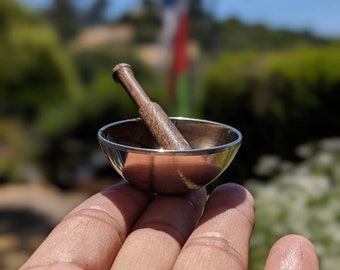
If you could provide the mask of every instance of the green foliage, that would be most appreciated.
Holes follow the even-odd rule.
[[[63,42],[69,41],[79,30],[79,23],[80,17],[74,5],[73,1],[63,0],[53,0],[52,6],[47,15],[48,19],[54,26],[58,32]]]
[[[138,12],[134,13],[126,14],[118,21],[124,23],[128,23],[133,25],[136,27],[136,31],[134,41],[134,43],[138,44],[147,43],[152,43],[156,41],[158,37],[160,28],[161,22],[159,14],[159,10],[156,5],[149,1],[143,1],[143,4],[141,8],[142,12]]]
[[[0,98],[5,101],[0,108],[2,118],[17,119],[20,124],[18,129],[23,128],[26,133],[33,133],[37,140],[31,140],[32,136],[26,135],[24,140],[18,141],[18,148],[21,143],[35,146],[39,155],[21,155],[27,158],[25,162],[30,163],[33,159],[40,158],[49,172],[49,176],[54,181],[59,170],[68,170],[66,182],[70,181],[74,168],[87,158],[90,159],[90,153],[99,147],[96,141],[96,132],[102,126],[111,122],[131,117],[138,117],[135,107],[121,87],[113,82],[111,76],[113,66],[120,62],[128,62],[133,66],[137,77],[151,96],[157,100],[163,99],[165,94],[161,95],[159,80],[155,73],[138,61],[132,53],[133,49],[130,44],[119,44],[99,48],[94,51],[89,51],[72,56],[66,52],[53,28],[47,24],[45,20],[35,14],[30,13],[11,1],[5,0],[0,3],[1,10],[0,31],[1,38],[0,51],[0,60],[3,64],[0,68]],[[6,158],[6,165],[1,166],[2,175],[8,175],[18,169],[19,162],[12,162],[10,158]],[[6,129],[6,125],[0,123],[6,134],[2,136],[1,143],[7,146],[12,145],[10,141],[12,129]],[[70,8],[65,1],[56,1],[55,12]],[[10,146],[11,156],[17,152],[14,147]]]
[[[231,18],[231,19],[224,21],[219,24],[219,30],[218,34],[220,37],[221,48],[226,51],[236,51],[253,50],[262,51],[274,49],[290,48],[309,44],[320,45],[325,43],[328,41],[316,37],[308,32],[296,32],[285,30],[273,30],[261,24],[248,25],[235,18]]]
[[[335,100],[339,100],[340,71],[337,67],[340,63],[339,45],[319,47],[301,47],[294,49],[263,53],[247,52],[223,55],[220,59],[208,67],[205,75],[202,79],[203,90],[202,105],[202,112],[206,118],[230,124],[239,128],[244,135],[244,142],[238,158],[250,170],[257,156],[266,153],[278,153],[285,157],[292,157],[292,149],[307,138],[319,138],[336,134],[340,129],[340,124],[337,118],[340,112]],[[240,174],[244,173],[244,169],[240,168]]]
[[[46,133],[57,132],[55,129],[61,129],[72,124],[67,121],[69,118],[62,119],[56,126],[53,131],[46,125],[44,120],[51,112],[54,116],[58,107],[67,100],[72,100],[74,103],[81,99],[82,94],[75,70],[68,56],[58,43],[58,39],[53,30],[36,17],[31,15],[20,8],[10,1],[5,0],[1,2],[2,7],[0,12],[4,12],[7,16],[2,17],[3,22],[0,26],[0,30],[2,37],[0,47],[0,59],[3,64],[0,68],[0,98],[6,101],[1,108],[1,114],[19,118],[25,121],[29,121],[32,125],[36,125],[40,131]]]
[[[20,122],[11,120],[4,119],[0,119],[0,183],[8,181],[12,181],[13,182],[22,180],[24,176],[22,175],[30,169],[33,164],[31,163],[34,158],[39,153],[36,153],[40,150],[35,147],[39,143],[36,138],[33,137],[30,131],[24,128]]]
[[[0,68],[0,99],[3,101],[0,108],[1,117],[0,122],[1,136],[0,143],[9,155],[1,156],[1,173],[0,177],[10,181],[27,179],[28,173],[26,168],[36,165],[37,158],[49,148],[49,138],[61,135],[73,128],[80,117],[79,113],[83,98],[83,92],[74,66],[69,56],[62,47],[54,30],[40,17],[25,10],[12,1],[5,0],[0,2],[0,33],[1,37],[0,50],[0,60],[2,64]]]
[[[89,10],[85,16],[85,21],[88,25],[99,24],[104,22],[105,20],[105,12],[109,3],[109,1],[107,0],[96,0],[91,6],[89,9]]]
[[[112,68],[117,64],[123,62],[129,63],[133,68],[135,75],[140,83],[148,93],[152,99],[159,100],[164,100],[165,96],[163,91],[159,91],[162,81],[158,78],[157,74],[138,60],[131,52],[134,49],[130,46],[125,46],[129,48],[125,52],[120,49],[118,53],[110,47],[99,50],[88,51],[81,53],[76,53],[74,56],[75,62],[81,78],[86,86],[86,94],[82,110],[87,116],[97,120],[100,123],[102,119],[106,121],[115,121],[124,119],[138,117],[138,114],[135,106],[121,86],[113,81],[112,76]],[[109,119],[102,116],[109,114]]]
[[[315,246],[320,260],[320,269],[338,269],[340,246],[340,239],[337,235],[340,224],[339,212],[340,208],[340,138],[328,138],[315,143],[307,143],[298,147],[297,152],[304,161],[296,164],[276,159],[277,157],[262,159],[257,166],[262,168],[262,173],[271,173],[263,168],[273,168],[272,164],[268,166],[274,160],[277,173],[271,177],[271,181],[265,184],[259,180],[251,180],[246,184],[256,200],[256,224],[251,244],[249,269],[263,269],[264,263],[270,248],[276,240],[287,234],[300,234],[310,239]]]
[[[214,99],[213,94],[226,95],[227,99],[224,101],[229,105],[235,107],[240,106],[234,101],[241,101],[245,96],[249,95],[252,112],[257,115],[262,115],[269,114],[284,121],[291,116],[292,110],[297,110],[292,113],[297,116],[303,112],[305,108],[311,108],[319,106],[320,101],[318,98],[319,92],[331,92],[340,79],[340,71],[336,67],[340,62],[339,46],[334,47],[302,48],[293,50],[273,52],[258,54],[253,52],[249,52],[234,54],[226,54],[218,61],[213,64],[208,70],[204,83],[210,98]]]
[[[56,109],[54,116],[49,120],[53,123],[55,119],[64,117],[64,113],[75,120],[71,129],[50,139],[49,143],[50,147],[46,154],[46,160],[52,161],[53,165],[49,164],[50,170],[49,174],[51,180],[63,188],[72,187],[75,172],[81,164],[88,164],[87,167],[91,166],[91,156],[100,149],[96,139],[96,134],[99,128],[107,124],[124,119],[138,117],[138,113],[136,107],[130,99],[128,95],[120,85],[114,82],[111,75],[113,66],[121,62],[127,62],[133,66],[135,75],[148,93],[155,100],[160,100],[162,97],[159,90],[160,83],[158,78],[154,72],[136,59],[132,53],[133,49],[127,44],[124,49],[116,52],[115,47],[111,46],[84,52],[78,52],[73,55],[73,59],[84,86],[84,95],[80,103],[75,104],[71,102],[64,104],[63,112],[59,113]],[[60,147],[60,145],[67,146],[69,147]],[[110,166],[106,162],[104,165]]]

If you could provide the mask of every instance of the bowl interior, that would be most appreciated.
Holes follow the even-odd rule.
[[[214,122],[201,120],[182,118],[171,118],[172,121],[177,128],[190,145],[192,149],[214,149],[215,151],[219,149],[223,150],[223,148],[231,144],[235,144],[240,142],[242,138],[241,134],[235,129],[226,125]],[[99,138],[105,139],[107,143],[118,144],[115,146],[123,146],[137,148],[141,151],[149,149],[159,150],[150,132],[141,119],[131,119],[133,120],[120,121],[107,126],[100,130],[99,134]]]

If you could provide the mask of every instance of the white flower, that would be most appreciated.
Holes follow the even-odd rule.
[[[311,145],[309,144],[301,144],[303,145],[299,145],[296,149],[296,155],[301,158],[307,158],[311,156],[313,152],[313,149]]]
[[[260,158],[257,164],[254,169],[255,173],[262,176],[269,175],[279,168],[280,162],[281,161],[279,157],[271,155],[265,155],[261,157]]]
[[[320,141],[320,145],[321,149],[328,151],[340,151],[340,137],[336,137],[332,138],[327,138]]]
[[[253,179],[247,186],[254,196],[256,204],[256,224],[251,248],[255,250],[269,248],[273,241],[286,234],[297,233],[308,237],[315,245],[320,258],[321,268],[334,270],[339,268],[340,261],[339,257],[340,251],[340,236],[339,232],[340,224],[339,216],[340,210],[340,138],[324,139],[315,145],[305,144],[297,149],[298,154],[306,159],[298,164],[293,164],[289,162],[282,162],[278,157],[268,156],[262,157],[256,167],[257,173],[264,174],[277,173],[267,184]],[[253,260],[264,260],[264,258],[253,258]]]
[[[333,155],[331,153],[327,152],[322,152],[315,155],[314,160],[318,166],[322,166],[327,168],[328,167],[333,163]]]

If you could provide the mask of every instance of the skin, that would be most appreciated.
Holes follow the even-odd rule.
[[[218,187],[208,197],[204,189],[178,196],[156,195],[139,190],[126,183],[121,183],[110,187],[88,199],[68,214],[20,269],[64,269],[68,270],[91,269],[248,269],[248,261],[249,243],[254,225],[254,201],[252,196],[244,187],[234,184],[226,184]],[[319,269],[317,256],[313,245],[304,237],[296,235],[289,235],[280,239],[274,245],[269,253],[266,263],[265,269],[289,269],[310,270]]]

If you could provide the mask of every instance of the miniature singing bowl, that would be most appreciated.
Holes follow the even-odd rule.
[[[237,129],[227,125],[210,121],[196,119],[176,117],[171,117],[170,119],[190,145],[192,149],[188,150],[165,150],[157,148],[156,144],[152,136],[142,120],[138,118],[120,121],[109,124],[101,128],[98,132],[98,140],[101,147],[114,169],[127,181],[133,185],[143,190],[164,194],[179,194],[198,189],[207,185],[213,181],[222,174],[232,161],[241,145],[242,135]]]

